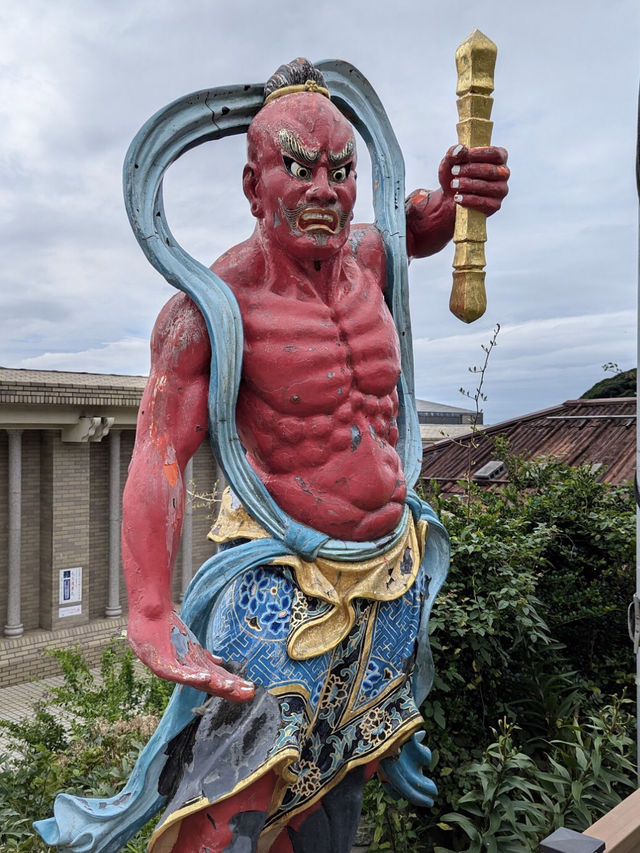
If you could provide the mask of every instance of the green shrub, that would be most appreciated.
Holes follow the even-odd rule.
[[[561,824],[581,831],[635,788],[634,752],[635,718],[629,711],[624,687],[633,683],[633,655],[626,631],[626,607],[633,594],[635,578],[635,508],[631,488],[600,485],[591,469],[570,468],[550,459],[532,463],[511,457],[504,446],[496,448],[509,468],[509,485],[500,492],[467,484],[463,497],[444,498],[435,491],[430,496],[451,535],[452,559],[449,577],[434,607],[430,627],[436,674],[432,691],[422,710],[433,757],[431,773],[439,788],[439,797],[433,810],[404,808],[398,818],[403,833],[414,832],[417,840],[403,844],[403,850],[442,853],[450,851],[536,851],[538,842]],[[372,850],[394,849],[386,808],[398,811],[399,805],[373,784],[365,799],[365,815],[377,835]]]
[[[174,686],[151,675],[138,676],[135,672],[133,654],[119,641],[103,652],[100,678],[95,678],[79,649],[50,652],[59,660],[64,676],[63,686],[51,689],[50,695],[36,706],[34,715],[20,723],[0,722],[9,746],[9,754],[0,756],[0,849],[9,853],[38,853],[49,849],[31,827],[32,820],[50,816],[55,797],[59,792],[84,793],[102,797],[113,796],[125,783],[143,746],[155,729]],[[132,853],[143,853],[155,822],[151,822],[128,847]]]
[[[624,688],[632,682],[633,655],[626,634],[625,611],[634,589],[635,507],[630,489],[601,485],[589,469],[571,469],[552,461],[531,464],[505,454],[511,484],[501,492],[480,490],[472,485],[464,499],[432,497],[452,536],[451,573],[433,611],[430,630],[436,669],[434,688],[423,710],[427,740],[433,751],[432,774],[441,792],[433,810],[412,809],[405,800],[395,800],[374,780],[365,791],[364,817],[374,832],[371,851],[442,853],[525,853],[561,824],[581,831],[636,787],[632,753],[636,726]],[[55,794],[62,790],[108,797],[122,787],[169,697],[173,685],[150,676],[136,676],[131,653],[116,644],[104,653],[101,678],[95,679],[79,651],[56,652],[66,679],[28,721],[2,725],[10,739],[11,757],[0,757],[0,849],[9,853],[35,853],[46,848],[31,829],[31,819],[50,815]],[[153,822],[127,848],[134,853],[143,853]]]

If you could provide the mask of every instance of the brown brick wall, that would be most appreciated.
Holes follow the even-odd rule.
[[[74,627],[65,627],[55,631],[45,631],[41,630],[29,633],[20,638],[0,640],[0,688],[57,674],[61,671],[57,661],[45,653],[45,649],[67,648],[80,645],[90,666],[98,664],[103,650],[113,638],[125,631],[126,619],[119,619],[105,619]]]
[[[91,463],[90,504],[91,531],[90,536],[91,595],[90,600],[90,619],[102,618],[107,599],[108,577],[108,535],[109,441],[108,437],[101,442],[90,444]],[[206,538],[212,524],[216,508],[196,499],[193,511],[192,573],[196,571],[199,567],[214,551],[214,545]],[[205,441],[194,458],[193,471],[193,484],[198,493],[210,493],[214,491],[217,478],[217,469],[208,442]],[[121,469],[120,478],[121,502],[135,440],[135,430],[122,430],[121,435]],[[182,580],[182,549],[178,548],[172,583],[172,595],[176,602],[180,600]],[[121,562],[120,601],[124,614],[127,610],[126,587]]]
[[[42,485],[41,500],[41,625],[48,630],[54,630],[58,627],[72,628],[87,621],[89,617],[90,575],[89,565],[90,543],[90,467],[89,463],[90,447],[88,443],[62,443],[59,431],[48,431],[43,436],[41,478]],[[82,615],[59,618],[59,570],[82,566]]]
[[[128,468],[132,456],[136,433],[135,430],[127,430],[121,432],[121,460],[120,483],[120,508],[122,505],[122,497],[128,474]],[[124,613],[128,612],[128,602],[123,570],[122,565],[122,560],[120,560],[120,601]]]
[[[57,432],[53,430],[41,431],[40,478],[40,576],[39,590],[40,610],[40,628],[51,630],[52,622],[53,593],[52,580],[53,516],[53,502],[54,498],[53,483],[53,450]]]
[[[22,496],[21,509],[22,542],[21,563],[21,620],[25,630],[31,630],[39,627],[40,590],[39,585],[40,521],[40,431],[24,430],[21,437]],[[8,436],[5,430],[0,430],[0,636],[7,619],[8,569]]]
[[[125,626],[127,606],[126,589],[121,567],[120,601],[123,608],[122,619],[104,619],[108,588],[109,503],[109,436],[100,442],[66,443],[61,441],[60,430],[25,430],[22,437],[23,537],[22,564],[22,619],[26,633],[22,638],[0,639],[0,686],[57,673],[58,665],[43,653],[43,648],[54,648],[80,642],[90,650],[92,664],[96,662],[108,639]],[[6,621],[8,448],[7,433],[0,429],[0,633]],[[217,507],[196,499],[193,511],[192,573],[216,550],[207,537]],[[82,615],[59,618],[59,571],[77,566],[83,567],[83,590]],[[194,458],[193,482],[187,485],[202,495],[215,492],[218,471],[206,440]],[[121,431],[121,465],[120,490],[124,489],[135,436],[133,429]],[[182,556],[179,548],[172,590],[176,603],[181,599]]]
[[[110,437],[108,436],[100,442],[91,443],[90,450],[91,481],[90,486],[90,561],[91,577],[90,614],[91,619],[104,617],[108,596],[109,542],[109,495]],[[135,438],[135,430],[130,429],[120,431],[120,509]],[[120,603],[124,614],[127,610],[127,597],[121,559],[120,562]]]
[[[91,522],[90,545],[91,584],[90,619],[102,618],[107,599],[108,577],[108,537],[109,437],[101,442],[90,444],[91,462],[90,511]],[[193,513],[192,573],[196,571],[199,567],[214,551],[213,543],[206,539],[216,508],[196,500]],[[215,488],[217,469],[208,442],[205,441],[195,456],[193,465],[195,490],[201,493],[212,493]],[[121,435],[121,469],[120,478],[121,502],[135,440],[135,430],[122,430]],[[172,596],[177,603],[180,599],[182,584],[182,549],[178,548],[172,582]],[[127,610],[126,587],[121,562],[120,601],[124,614]]]

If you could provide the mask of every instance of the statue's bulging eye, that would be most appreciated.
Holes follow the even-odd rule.
[[[293,176],[302,180],[306,181],[310,180],[312,176],[312,172],[310,167],[304,165],[289,157],[283,156],[284,165],[289,173]]]
[[[351,170],[352,163],[348,163],[331,171],[331,180],[336,183],[344,182],[347,178]]]

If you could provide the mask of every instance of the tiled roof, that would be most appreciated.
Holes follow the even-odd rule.
[[[529,458],[554,457],[569,465],[598,465],[598,479],[603,482],[624,483],[633,480],[636,457],[636,398],[612,398],[588,400],[570,400],[558,406],[487,427],[474,435],[469,433],[454,440],[445,439],[425,448],[423,455],[423,478],[436,480],[444,492],[455,493],[461,490],[457,482],[466,477],[470,462],[472,475],[497,456],[492,439],[499,437],[506,439],[512,453]],[[471,456],[468,448],[472,442]]]
[[[0,404],[28,404],[123,406],[135,406],[139,404],[147,377],[137,376],[4,368],[0,368]]]

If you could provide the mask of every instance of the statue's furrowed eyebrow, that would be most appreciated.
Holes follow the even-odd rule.
[[[349,140],[340,152],[336,152],[328,151],[328,160],[334,165],[340,164],[353,155],[355,148],[354,140]]]
[[[298,137],[291,132],[285,129],[281,129],[278,133],[279,142],[283,150],[295,159],[308,165],[312,165],[316,162],[320,155],[320,151],[308,148],[300,141]]]

